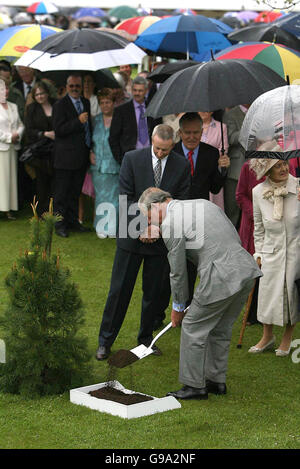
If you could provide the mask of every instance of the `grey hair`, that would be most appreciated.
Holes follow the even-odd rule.
[[[139,207],[142,212],[142,213],[147,214],[150,209],[152,204],[157,203],[162,203],[166,201],[168,199],[172,198],[171,194],[168,192],[155,187],[148,187],[142,194],[139,199],[138,204]]]
[[[148,88],[148,82],[144,77],[140,76],[136,76],[132,82],[132,86],[137,85],[142,85],[146,88],[144,89]]]
[[[156,126],[155,126],[152,133],[152,137],[154,137],[156,134],[160,139],[165,140],[172,140],[173,144],[175,141],[175,135],[174,131],[172,127],[166,124],[160,124]]]

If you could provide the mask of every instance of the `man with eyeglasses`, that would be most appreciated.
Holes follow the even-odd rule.
[[[53,105],[53,123],[55,134],[54,167],[55,171],[54,188],[54,208],[55,212],[62,216],[62,220],[56,223],[56,234],[62,237],[68,237],[70,231],[85,232],[90,230],[80,224],[78,220],[78,203],[86,171],[88,165],[92,139],[92,133],[90,107],[90,102],[82,96],[82,79],[80,75],[73,74],[68,77],[66,84],[67,95]]]

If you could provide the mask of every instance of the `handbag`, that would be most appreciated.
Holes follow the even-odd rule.
[[[43,137],[43,138],[25,147],[24,151],[22,153],[19,158],[20,163],[21,162],[30,164],[33,163],[35,158],[42,160],[50,160],[51,158],[54,146],[54,142],[50,139]]]

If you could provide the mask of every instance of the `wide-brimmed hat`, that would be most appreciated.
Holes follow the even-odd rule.
[[[257,180],[261,179],[279,160],[278,159],[262,158],[251,158],[250,161],[249,165],[251,169],[255,172]]]

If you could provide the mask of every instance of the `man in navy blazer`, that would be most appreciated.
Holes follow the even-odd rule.
[[[133,81],[132,88],[132,93],[133,99],[115,107],[110,128],[109,143],[114,157],[119,164],[121,164],[124,154],[131,150],[143,148],[147,148],[151,143],[151,137],[153,129],[157,124],[161,123],[161,119],[154,120],[153,118],[145,116],[146,106],[145,99],[148,88],[148,83],[146,79],[138,75]],[[147,134],[144,139],[140,134],[139,123],[141,116],[143,118]]]
[[[164,311],[168,306],[170,298],[169,267],[165,245],[161,239],[152,243],[147,237],[147,218],[140,215],[140,224],[135,223],[138,214],[137,203],[144,190],[155,185],[171,193],[175,197],[183,200],[187,198],[190,190],[190,166],[183,156],[176,153],[172,150],[174,143],[174,135],[173,130],[170,126],[161,124],[155,127],[152,137],[152,146],[144,149],[131,151],[125,154],[120,171],[120,195],[127,200],[120,200],[120,218],[119,231],[110,288],[102,319],[99,335],[99,346],[96,356],[98,360],[106,359],[121,327],[127,311],[140,266],[143,262],[143,294],[140,329],[138,335],[138,343],[147,345],[151,344],[155,318],[158,311]],[[161,172],[157,174],[157,164]],[[156,354],[162,353],[156,348]]]
[[[88,231],[78,222],[78,202],[89,160],[90,151],[92,140],[92,132],[90,112],[90,102],[81,96],[82,88],[82,80],[81,76],[73,74],[68,77],[66,86],[67,90],[67,95],[53,105],[53,126],[55,133],[54,164],[55,173],[54,180],[54,210],[64,218],[56,224],[56,233],[63,237],[67,237],[69,229],[80,232]]]
[[[181,140],[175,145],[174,150],[180,154],[184,155],[190,164],[192,180],[188,199],[204,199],[209,200],[209,192],[217,194],[224,185],[227,177],[227,169],[230,165],[230,161],[227,155],[220,156],[218,149],[201,141],[202,131],[202,120],[199,114],[195,112],[191,112],[183,115],[179,121],[179,132]],[[191,262],[188,262],[189,289],[190,293],[188,304],[190,304],[193,297],[195,283],[197,275],[197,270]]]

